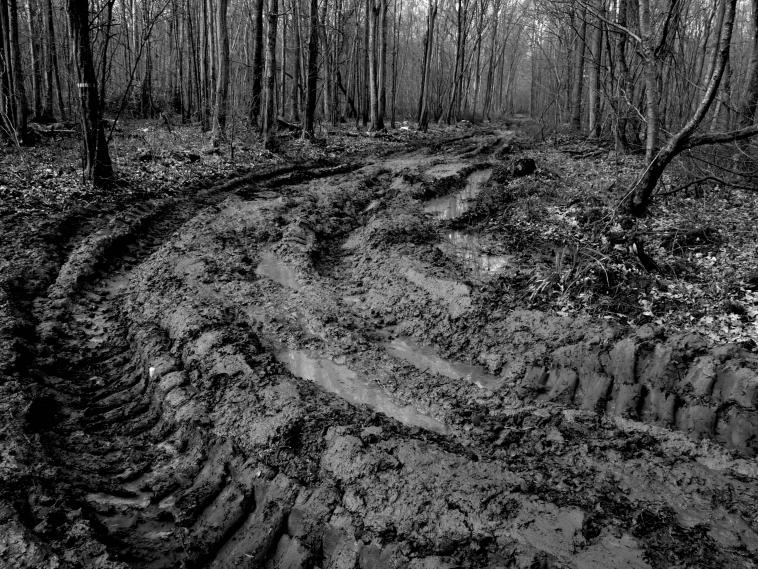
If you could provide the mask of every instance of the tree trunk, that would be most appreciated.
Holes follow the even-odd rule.
[[[303,138],[312,139],[314,135],[314,118],[316,106],[317,92],[318,66],[318,0],[310,0],[309,18],[310,24],[308,47],[307,78],[307,89],[305,119],[304,123]]]
[[[97,187],[107,187],[113,182],[113,171],[100,114],[100,107],[98,99],[97,77],[94,66],[90,41],[89,9],[87,0],[68,0],[69,27],[77,65],[84,149],[83,158],[83,176],[86,181],[90,181]]]
[[[227,22],[228,0],[217,0],[217,14],[216,18],[217,32],[217,51],[216,55],[218,68],[216,88],[215,105],[213,122],[212,141],[214,146],[225,140],[228,99],[229,79],[229,42]]]
[[[40,47],[40,38],[38,26],[39,16],[37,4],[36,0],[26,0],[27,17],[27,21],[29,37],[29,49],[32,72],[32,87],[33,117],[38,118],[43,115],[42,98],[42,77],[40,61],[42,51]]]
[[[492,96],[494,88],[494,74],[495,52],[500,15],[500,0],[495,0],[492,31],[487,76],[485,98],[483,106],[483,118],[489,119],[492,100]]]
[[[397,70],[397,63],[399,36],[399,32],[402,22],[402,0],[398,10],[397,0],[394,0],[393,7],[393,35],[392,58],[391,95],[391,122],[390,124],[392,129],[396,128],[396,92]]]
[[[739,127],[747,127],[753,123],[758,103],[758,0],[752,0],[752,20],[753,38],[748,70],[745,93],[742,104],[739,111]]]
[[[7,0],[0,0],[0,119],[2,127],[0,130],[0,135],[12,142],[17,142],[15,135],[15,100],[13,91],[12,72],[12,68],[10,64],[10,53],[8,11]]]
[[[47,116],[52,117],[54,113],[53,109],[54,105],[54,90],[57,90],[59,110],[62,120],[65,120],[65,110],[63,104],[62,94],[58,69],[56,38],[53,16],[52,0],[47,0],[45,7],[45,22],[47,31],[46,44],[46,64],[45,73],[46,93],[43,113]]]
[[[370,72],[371,64],[370,33],[370,24],[373,12],[372,8],[373,0],[365,0],[365,17],[363,35],[363,58],[364,62],[363,66],[362,87],[361,101],[362,111],[362,120],[364,127],[368,126],[370,113]]]
[[[208,124],[210,99],[209,92],[209,64],[210,54],[213,48],[210,46],[208,28],[209,29],[207,4],[205,0],[200,0],[202,7],[202,22],[200,25],[200,31],[202,35],[202,52],[199,59],[202,96],[200,107],[201,130],[206,131],[210,129]]]
[[[658,63],[655,49],[650,9],[650,0],[639,0],[639,21],[641,36],[641,50],[643,58],[645,85],[646,107],[646,122],[647,122],[645,147],[646,151],[646,161],[650,163],[656,154],[659,123]]]
[[[273,138],[274,130],[276,124],[275,109],[276,49],[278,14],[278,0],[268,0],[268,33],[266,49],[266,74],[264,98],[265,106],[263,121],[263,140],[265,148],[271,148],[274,142]]]
[[[581,130],[582,116],[582,102],[584,71],[584,61],[586,26],[586,7],[582,6],[581,12],[577,12],[579,30],[574,47],[572,69],[573,73],[571,87],[571,127],[577,132]]]
[[[465,45],[465,40],[464,33],[466,24],[465,19],[468,4],[463,2],[463,0],[457,0],[456,23],[456,47],[455,66],[453,74],[453,78],[446,116],[446,120],[449,125],[456,121],[460,118],[457,110],[459,106],[460,90],[461,79],[463,74],[463,64]]]
[[[250,115],[251,122],[255,124],[260,124],[261,105],[262,99],[263,67],[263,0],[255,0],[254,21],[255,21],[254,40],[253,63],[253,74],[252,97]]]
[[[428,128],[429,116],[429,94],[431,78],[432,56],[435,23],[438,7],[437,0],[429,0],[429,5],[426,46],[425,53],[425,64],[423,70],[422,88],[419,115],[419,128],[422,132],[426,132]]]
[[[627,99],[631,96],[630,89],[629,73],[626,58],[627,33],[623,32],[617,32],[615,58],[617,75],[615,89],[616,109],[615,134],[615,151],[621,155],[628,151],[628,143],[626,135],[628,106]],[[623,27],[627,25],[628,0],[618,0],[617,11],[617,24]]]
[[[378,59],[378,31],[379,16],[381,8],[380,0],[369,0],[371,6],[369,24],[369,73],[370,121],[370,131],[377,131],[383,129],[382,118],[379,112],[379,108]]]
[[[290,102],[290,117],[293,122],[298,122],[300,119],[300,107],[299,103],[300,91],[300,76],[301,72],[300,65],[301,43],[300,16],[300,5],[299,0],[292,0],[293,24],[294,54],[293,61],[292,84]]]
[[[386,62],[387,40],[387,15],[388,5],[387,0],[380,0],[379,25],[380,29],[377,59],[378,107],[379,127],[382,131],[385,128],[384,121],[386,114]]]
[[[725,9],[718,50],[712,73],[702,100],[694,114],[682,129],[672,136],[661,149],[658,153],[651,158],[643,175],[634,185],[631,198],[630,209],[633,215],[640,217],[646,215],[652,193],[665,169],[672,160],[683,150],[694,145],[692,140],[693,134],[708,112],[717,93],[728,60],[735,13],[736,0],[723,0],[725,4]],[[645,3],[649,0],[641,0],[641,4]],[[701,137],[706,141],[708,137]]]
[[[286,107],[287,93],[286,87],[287,79],[286,67],[287,61],[287,19],[285,15],[281,21],[281,34],[280,57],[280,76],[278,88],[279,88],[279,101],[278,112],[283,118]]]
[[[22,143],[27,143],[28,104],[27,100],[22,67],[21,52],[19,41],[18,16],[17,0],[8,0],[8,26],[10,46],[10,59],[12,71],[13,96],[15,99],[15,111],[14,124],[18,140]]]
[[[589,110],[589,133],[591,137],[599,138],[601,134],[602,120],[600,114],[601,92],[601,69],[602,55],[603,23],[601,19],[604,12],[604,0],[596,0],[594,8],[597,14],[593,21],[591,52],[592,60],[590,71]]]

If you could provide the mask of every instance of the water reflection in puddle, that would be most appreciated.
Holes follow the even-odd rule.
[[[320,385],[326,390],[339,396],[354,405],[366,405],[376,411],[393,418],[405,424],[444,434],[448,432],[447,427],[442,423],[410,406],[399,405],[383,390],[344,365],[337,364],[326,358],[316,357],[305,351],[299,350],[282,350],[276,353],[277,359],[286,365],[292,374]]]
[[[438,246],[445,253],[456,257],[477,274],[483,275],[502,272],[513,265],[513,255],[494,255],[484,252],[479,237],[475,234],[457,231],[451,231],[445,234],[445,241]]]
[[[489,179],[492,173],[492,169],[488,168],[473,172],[468,177],[466,185],[463,190],[428,201],[425,206],[425,211],[434,215],[442,220],[454,219],[460,216],[471,208],[471,200],[479,194],[483,186]]]
[[[456,380],[463,380],[473,383],[479,387],[495,390],[500,386],[501,381],[499,377],[489,374],[482,367],[445,359],[438,356],[432,348],[420,345],[410,338],[398,337],[384,345],[390,354],[411,364],[419,370],[435,373]]]

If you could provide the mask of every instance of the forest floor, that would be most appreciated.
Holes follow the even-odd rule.
[[[440,129],[423,134],[404,128],[376,138],[341,130],[317,146],[290,138],[271,154],[252,141],[204,152],[194,129],[130,125],[113,146],[122,182],[110,191],[96,192],[76,180],[76,142],[65,138],[0,157],[0,567],[496,568],[755,568],[758,564],[758,273],[758,194],[734,190],[693,195],[680,191],[656,202],[651,218],[635,222],[618,211],[625,189],[642,165],[637,157],[616,156],[601,145],[565,138],[537,144],[526,121]]]

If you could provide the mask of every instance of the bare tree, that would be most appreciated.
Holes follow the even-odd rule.
[[[314,118],[316,105],[318,70],[318,0],[310,0],[309,17],[310,27],[308,45],[307,82],[307,93],[305,117],[303,133],[303,137],[309,139],[314,136]]]
[[[217,10],[216,19],[218,43],[216,56],[218,70],[213,124],[212,139],[214,146],[225,139],[229,83],[229,41],[227,23],[228,0],[217,0]]]
[[[669,139],[657,153],[650,155],[656,141],[651,139],[658,130],[652,131],[648,123],[648,139],[646,147],[646,155],[650,156],[648,164],[642,175],[633,186],[631,194],[631,210],[634,215],[641,216],[646,214],[652,192],[668,164],[683,150],[696,146],[723,141],[724,137],[729,140],[729,134],[709,136],[710,135],[693,136],[696,130],[706,116],[717,93],[729,56],[735,13],[736,0],[723,0],[725,7],[718,52],[708,84],[702,99],[695,112],[683,127]],[[640,24],[643,29],[643,50],[650,50],[649,43],[650,31],[646,29],[650,25],[649,0],[640,0]],[[648,113],[648,120],[657,119],[657,107],[652,114]],[[655,92],[647,95],[648,99],[655,97]]]
[[[83,155],[83,178],[99,187],[108,187],[113,181],[113,170],[103,128],[98,97],[97,77],[94,66],[90,38],[90,25],[88,0],[68,0],[69,27],[76,60],[84,150]]]
[[[266,48],[266,74],[264,100],[263,134],[264,144],[265,148],[271,148],[274,142],[273,137],[276,119],[275,114],[275,107],[276,51],[278,12],[278,0],[268,0],[268,34]]]

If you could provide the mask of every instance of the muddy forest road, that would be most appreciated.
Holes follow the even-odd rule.
[[[524,270],[515,252],[483,250],[479,235],[450,224],[468,213],[481,195],[495,191],[513,147],[512,131],[480,131],[474,136],[355,165],[303,165],[207,188],[190,198],[148,204],[124,212],[74,244],[46,293],[29,304],[36,325],[26,366],[39,388],[24,415],[28,455],[39,461],[0,518],[8,537],[0,541],[0,565],[38,567],[337,568],[570,567],[754,567],[758,552],[758,469],[756,465],[755,362],[735,346],[709,350],[696,338],[652,338],[587,318],[576,320],[524,308],[499,309],[502,291]]]

